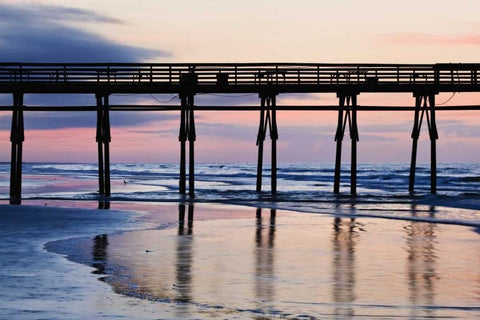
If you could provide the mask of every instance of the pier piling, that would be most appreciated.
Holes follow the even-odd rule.
[[[99,187],[99,194],[108,197],[111,195],[110,170],[110,159],[109,144],[111,141],[109,113],[109,95],[102,93],[96,93],[97,107],[97,132],[96,139],[98,146],[98,165]]]
[[[186,142],[188,139],[189,153],[189,171],[188,175],[189,181],[189,196],[194,198],[195,180],[195,163],[194,144],[196,139],[196,135],[194,113],[194,94],[180,94],[181,105],[180,128],[179,136],[180,146],[180,174],[179,187],[180,193],[185,194],[186,192]]]
[[[351,166],[350,189],[351,195],[356,195],[357,173],[357,143],[359,140],[357,121],[357,97],[358,93],[336,93],[339,100],[338,119],[335,137],[336,145],[336,154],[334,180],[334,193],[338,194],[340,191],[341,169],[341,163],[342,143],[347,124],[348,124],[351,141]]]
[[[256,183],[256,191],[261,193],[262,186],[263,164],[263,149],[265,137],[265,130],[264,126],[265,120],[265,98],[261,96],[261,102],[260,119],[259,128],[258,132],[256,145],[258,146],[257,172]]]
[[[417,150],[418,140],[420,135],[423,118],[425,117],[427,122],[431,147],[430,158],[430,164],[431,168],[430,177],[430,192],[435,195],[436,191],[436,141],[438,138],[438,133],[436,125],[435,104],[435,93],[414,93],[415,101],[415,106],[414,123],[411,136],[412,138],[412,150],[409,181],[409,192],[413,194],[414,190],[416,165]]]
[[[271,144],[271,194],[274,195],[277,193],[277,152],[276,143],[278,139],[278,131],[276,117],[276,93],[270,93],[266,94],[260,94],[261,104],[259,129],[257,137],[258,155],[257,170],[256,191],[261,193],[262,183],[263,161],[263,148],[267,130],[270,132]]]
[[[186,105],[187,105],[185,96],[180,97],[181,102],[180,121],[180,130],[179,134],[180,148],[180,169],[179,186],[179,190],[181,194],[186,194],[186,143],[187,137],[185,124],[186,112]]]
[[[23,93],[19,92],[15,92],[13,95],[13,107],[11,131],[10,142],[11,140],[11,161],[10,184],[10,204],[21,204],[22,166],[22,151],[24,138],[23,99]]]

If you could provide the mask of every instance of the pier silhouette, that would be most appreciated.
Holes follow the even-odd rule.
[[[276,144],[279,137],[275,112],[284,110],[303,111],[338,111],[337,129],[333,135],[336,142],[336,155],[333,193],[339,193],[340,189],[342,140],[348,127],[351,140],[350,194],[355,197],[357,190],[357,143],[360,137],[357,122],[357,112],[368,111],[413,111],[412,148],[408,191],[414,193],[417,146],[422,124],[427,123],[431,149],[430,192],[436,193],[436,142],[438,138],[436,111],[480,110],[480,105],[437,106],[435,102],[436,95],[442,92],[480,92],[480,83],[478,79],[480,64],[325,64],[303,63],[227,63],[179,64],[79,63],[61,64],[31,63],[0,63],[0,94],[11,94],[13,98],[12,106],[0,106],[0,111],[12,111],[11,144],[10,204],[21,204],[22,164],[22,150],[24,139],[24,112],[45,111],[81,111],[97,113],[97,128],[99,195],[106,197],[111,196],[110,175],[110,111],[180,111],[180,171],[179,192],[187,194],[187,178],[186,157],[188,145],[188,194],[192,199],[195,194],[195,113],[201,111],[260,111],[260,120],[257,141],[258,150],[256,191],[261,192],[264,141],[268,132],[271,139],[271,195],[277,194],[277,151]],[[96,96],[96,106],[25,106],[23,100],[25,94],[88,94]],[[213,93],[229,94],[242,93],[258,94],[260,101],[259,105],[249,106],[200,106],[195,104],[195,95]],[[111,105],[108,97],[113,94],[174,94],[179,96],[180,105]],[[339,103],[335,105],[304,106],[300,105],[277,105],[277,96],[289,93],[336,93]],[[415,99],[411,106],[366,106],[357,104],[358,96],[362,93],[411,93]]]

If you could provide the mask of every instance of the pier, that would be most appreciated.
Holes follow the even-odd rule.
[[[0,94],[12,94],[13,105],[0,106],[0,111],[12,111],[11,146],[10,204],[21,204],[22,166],[22,149],[24,141],[24,112],[47,111],[74,111],[97,112],[96,139],[98,146],[98,166],[99,194],[104,197],[111,196],[110,179],[110,111],[179,111],[179,131],[180,153],[179,192],[187,195],[187,175],[189,198],[195,197],[195,113],[205,111],[253,111],[259,113],[259,125],[256,143],[258,149],[256,191],[262,191],[262,173],[265,139],[269,134],[271,142],[271,184],[270,191],[274,196],[277,192],[277,143],[279,136],[276,114],[280,111],[338,111],[337,130],[331,135],[336,143],[336,154],[333,193],[339,193],[341,180],[342,144],[347,128],[351,142],[351,158],[350,195],[357,195],[357,143],[361,140],[357,124],[357,113],[367,111],[404,111],[412,113],[412,142],[410,175],[408,191],[414,193],[417,150],[417,146],[422,124],[426,123],[430,139],[431,193],[436,193],[436,141],[439,137],[436,124],[436,111],[480,110],[480,105],[436,106],[435,96],[442,92],[480,92],[480,83],[478,79],[480,64],[326,64],[304,63],[222,63],[178,64],[80,63],[58,64],[34,63],[0,63]],[[23,103],[25,94],[76,94],[95,95],[97,105],[87,106],[28,106]],[[239,93],[258,94],[260,104],[251,106],[200,106],[195,104],[195,95],[200,94],[235,94]],[[108,97],[113,94],[178,94],[180,105],[111,105]],[[277,96],[289,93],[336,93],[338,100],[338,105],[303,106],[299,105],[277,105]],[[412,95],[412,106],[368,106],[357,104],[361,93],[407,93]],[[186,165],[188,146],[188,174]]]

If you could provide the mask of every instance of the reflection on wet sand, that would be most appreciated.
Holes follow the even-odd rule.
[[[182,303],[179,307],[177,313],[180,318],[188,312],[189,307],[188,302],[192,301],[192,280],[193,272],[192,268],[193,256],[192,246],[193,242],[193,224],[194,208],[193,204],[188,204],[188,212],[187,231],[184,227],[185,221],[185,204],[179,204],[178,236],[176,239],[176,245],[175,280],[174,289],[177,293],[175,301]]]
[[[268,228],[264,228],[262,218],[262,209],[257,207],[256,216],[255,249],[255,277],[254,294],[256,298],[257,308],[263,310],[266,308],[273,308],[272,303],[275,297],[275,283],[274,279],[275,275],[274,262],[275,254],[274,250],[276,209],[270,209],[270,222]]]
[[[185,223],[185,204],[181,203],[180,205],[179,203],[179,208],[178,229],[178,235],[184,235],[185,233],[184,227]],[[194,208],[194,204],[188,204],[187,233],[187,234],[191,235],[193,231]]]
[[[107,282],[119,292],[168,303],[175,302],[176,318],[193,318],[198,307],[204,309],[206,317],[211,313],[224,318],[239,317],[263,319],[280,315],[292,318],[305,316],[347,319],[359,317],[370,318],[406,317],[414,319],[447,317],[461,313],[468,316],[479,310],[466,308],[478,302],[478,290],[473,279],[478,279],[478,234],[467,231],[462,227],[412,221],[393,221],[344,217],[331,217],[308,215],[284,215],[277,217],[275,210],[261,209],[250,211],[250,215],[256,214],[256,219],[225,219],[196,222],[194,235],[193,228],[194,213],[202,215],[202,205],[185,203],[178,206],[178,228],[138,231],[120,234],[96,236],[88,249],[99,272],[121,272],[116,276],[109,277]],[[435,208],[411,207],[412,215],[435,215]]]
[[[355,262],[355,251],[356,239],[358,235],[355,230],[356,223],[354,218],[350,219],[334,218],[332,242],[333,244],[333,264],[332,268],[333,274],[333,286],[332,299],[335,304],[334,315],[341,316],[352,317],[356,314],[352,304],[355,300],[355,285],[356,281],[355,276],[356,267]]]
[[[435,305],[435,295],[436,291],[435,284],[439,278],[436,272],[436,262],[437,258],[436,249],[436,229],[437,225],[433,223],[411,222],[404,228],[406,235],[407,265],[407,279],[409,291],[409,300],[412,306],[431,306]],[[431,308],[418,308],[412,307],[410,316],[413,318],[424,317],[435,318],[435,309]],[[431,206],[429,211],[431,216],[434,216],[435,207]],[[411,214],[415,216],[415,208],[413,205]]]
[[[99,200],[98,203],[98,209],[101,210],[106,210],[110,209],[110,201]]]
[[[93,262],[93,267],[97,269],[94,273],[97,274],[105,274],[105,266],[108,259],[107,254],[108,238],[107,234],[101,234],[103,235],[98,235],[93,238],[93,246],[92,250]]]

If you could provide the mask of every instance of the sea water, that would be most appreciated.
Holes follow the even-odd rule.
[[[268,165],[263,171],[263,184],[261,193],[256,192],[256,165],[243,163],[221,164],[195,164],[195,202],[217,202],[269,206],[300,211],[336,214],[352,214],[352,210],[359,215],[400,218],[413,218],[445,220],[455,223],[480,223],[480,218],[476,209],[480,209],[480,163],[439,163],[437,169],[437,195],[430,195],[430,167],[426,164],[419,164],[416,170],[415,191],[413,195],[408,192],[410,166],[406,163],[390,164],[358,164],[357,195],[354,199],[349,195],[350,187],[350,172],[348,164],[342,167],[340,195],[334,195],[333,188],[334,166],[330,164],[314,164],[308,163],[278,164],[277,194],[273,197],[270,192],[270,169]],[[98,200],[98,169],[96,164],[64,163],[24,163],[23,170],[22,199],[27,200]],[[179,166],[175,164],[111,164],[111,185],[112,193],[109,199],[113,201],[184,201],[190,199],[179,193]],[[0,163],[0,199],[9,200],[9,163]]]
[[[269,169],[264,170],[264,193],[255,192],[256,166],[249,164],[196,164],[195,204],[178,193],[178,164],[112,164],[112,203],[131,203],[133,209],[139,202],[150,203],[157,217],[162,216],[161,202],[168,206],[169,219],[163,220],[153,229],[63,240],[47,244],[47,250],[68,256],[71,260],[95,267],[100,278],[111,286],[118,293],[154,302],[176,310],[176,318],[259,318],[303,318],[307,319],[396,318],[451,318],[474,319],[480,317],[480,240],[480,204],[480,165],[444,163],[438,165],[438,195],[430,195],[430,168],[426,165],[418,165],[415,195],[408,194],[409,164],[360,164],[358,170],[358,196],[353,198],[349,196],[349,169],[343,166],[341,195],[333,196],[333,166],[325,164],[279,164],[278,177],[278,195],[269,194]],[[97,194],[97,166],[92,164],[58,164],[28,163],[24,165],[23,196],[24,200],[48,203],[53,200],[105,200]],[[2,177],[0,189],[3,199],[8,200],[8,163],[0,166]],[[251,208],[228,206],[217,203],[243,204]],[[177,221],[177,215],[186,219]]]
[[[67,163],[23,163],[23,197],[27,199],[39,198],[96,199],[97,164]],[[112,199],[127,200],[180,200],[178,192],[179,166],[175,164],[111,164]],[[224,164],[195,164],[195,191],[198,199],[207,201],[228,200],[258,200],[267,195],[255,193],[256,174],[257,169],[255,164],[234,163]],[[320,198],[327,200],[332,197],[334,169],[333,164],[296,163],[296,164],[278,164],[278,190],[277,201],[316,201]],[[357,187],[358,195],[363,198],[376,197],[393,200],[407,196],[410,166],[406,163],[372,164],[358,164]],[[439,163],[437,169],[437,189],[439,195],[453,197],[480,197],[480,163]],[[415,189],[418,195],[428,194],[430,188],[430,168],[428,164],[419,164],[416,170]],[[0,197],[6,199],[8,194],[10,163],[0,163],[0,173],[2,177],[0,187]],[[342,166],[341,192],[348,193],[350,184],[350,168],[347,164]],[[263,171],[263,190],[270,191],[270,169],[268,165]]]

